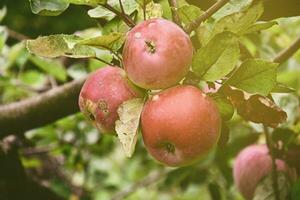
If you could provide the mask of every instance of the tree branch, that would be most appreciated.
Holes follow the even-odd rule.
[[[25,131],[51,123],[59,119],[71,114],[75,113],[79,111],[78,102],[78,98],[80,90],[85,80],[83,79],[73,81],[62,86],[59,86],[46,92],[34,97],[17,102],[5,105],[0,106],[0,139],[10,134],[20,134]]]
[[[273,62],[279,63],[283,63],[284,62],[292,56],[299,50],[300,46],[300,35],[289,47],[281,51],[273,60]]]
[[[187,33],[190,33],[195,29],[204,21],[214,14],[215,13],[226,4],[230,1],[228,0],[219,0],[206,11],[196,19],[186,26],[184,29]]]
[[[263,124],[264,132],[266,139],[267,147],[268,147],[271,158],[272,164],[272,171],[271,173],[272,177],[273,187],[275,198],[275,200],[280,200],[279,190],[278,183],[278,175],[277,171],[276,160],[274,152],[274,148],[273,147],[271,135],[268,129],[269,128],[264,125]]]
[[[181,21],[178,15],[177,10],[178,7],[177,0],[168,0],[170,7],[172,15],[172,18],[175,23],[180,26],[181,26]]]
[[[100,5],[114,13],[122,19],[123,19],[123,20],[129,27],[133,27],[135,26],[135,22],[127,15],[126,14],[119,11],[114,8],[108,4],[102,4],[104,5]]]

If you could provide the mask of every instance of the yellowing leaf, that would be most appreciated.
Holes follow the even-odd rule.
[[[139,125],[140,117],[142,111],[143,105],[143,99],[139,98],[135,98],[130,100],[126,101],[122,104],[120,106],[118,110],[119,120],[116,121],[116,125],[115,128],[119,139],[123,147],[125,155],[128,157],[131,157],[134,151],[137,140],[138,129]]]

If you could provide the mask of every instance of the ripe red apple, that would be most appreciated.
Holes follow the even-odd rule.
[[[162,19],[150,19],[139,24],[130,31],[128,32],[123,52],[123,60],[126,73],[127,72],[129,79],[139,86],[146,89],[160,89],[169,87],[179,82],[187,73],[192,60],[193,53],[193,49],[191,41],[188,35],[178,26],[174,23],[170,21]]]
[[[136,97],[142,96],[142,92],[135,86],[130,82],[126,76],[125,71],[117,67],[107,66],[106,67],[99,69],[93,73],[88,77],[81,90],[79,99],[79,103],[80,109],[87,118],[103,133],[108,133],[113,134],[116,132],[114,130],[115,122],[118,118],[117,110],[120,104],[129,99]]]
[[[221,120],[219,112],[214,102],[197,88],[193,86],[182,85],[180,86],[172,87],[153,96],[146,102],[141,116],[142,132],[145,145],[150,154],[159,161],[169,166],[182,166],[190,164],[207,154],[217,142],[220,135],[221,125]]]
[[[233,169],[234,181],[238,189],[244,197],[244,198],[248,200],[252,199],[257,185],[264,177],[271,173],[272,169],[272,161],[268,149],[266,145],[251,145],[242,150],[238,155],[235,161]],[[287,167],[284,161],[277,159],[276,162],[276,166],[278,171],[286,171]]]

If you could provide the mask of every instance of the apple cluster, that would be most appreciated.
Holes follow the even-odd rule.
[[[115,134],[115,122],[118,118],[117,109],[124,102],[130,99],[144,96],[146,91],[153,91],[148,93],[148,100],[145,102],[141,116],[141,124],[143,140],[146,147],[150,154],[160,162],[169,166],[182,166],[190,164],[198,160],[208,153],[218,141],[220,135],[221,123],[221,118],[216,105],[209,97],[198,88],[194,86],[179,84],[189,71],[193,56],[193,47],[189,36],[178,26],[174,23],[170,21],[162,19],[152,19],[142,22],[136,26],[127,33],[122,55],[124,69],[112,66],[107,66],[96,71],[89,76],[82,88],[79,99],[79,105],[82,112],[102,133]]]

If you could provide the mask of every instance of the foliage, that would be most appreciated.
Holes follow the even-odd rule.
[[[176,169],[167,169],[157,182],[147,187],[142,187],[132,190],[125,199],[131,200],[140,199],[192,200],[197,199],[243,199],[232,183],[232,161],[239,151],[246,146],[264,139],[261,123],[272,128],[275,142],[283,142],[284,149],[278,150],[276,156],[282,158],[291,147],[300,144],[299,98],[300,92],[300,51],[283,64],[271,62],[277,53],[290,45],[300,31],[300,17],[284,18],[273,21],[260,21],[264,8],[261,0],[243,1],[233,0],[200,25],[192,34],[195,50],[192,66],[194,84],[203,89],[205,84],[216,91],[209,94],[217,104],[223,119],[223,128],[219,146],[204,159],[190,166]],[[118,14],[107,9],[107,5],[122,13],[118,0],[45,0],[31,0],[25,3],[13,4],[19,10],[27,13],[17,25],[19,17],[9,1],[0,11],[0,49],[0,104],[5,104],[37,95],[54,87],[85,76],[96,69],[107,64],[122,66],[121,54],[126,32],[130,29]],[[27,154],[28,147],[24,147],[20,153],[23,164],[31,174],[36,174],[40,171],[47,173],[46,156],[61,162],[51,163],[62,172],[53,172],[53,177],[38,177],[48,184],[51,189],[67,199],[82,199],[107,200],[141,180],[153,171],[161,172],[165,168],[154,161],[145,150],[138,128],[139,117],[141,110],[142,100],[138,99],[138,103],[126,102],[119,110],[118,134],[127,133],[130,137],[120,138],[121,144],[116,138],[102,135],[85,120],[80,113],[59,120],[55,123],[26,132],[24,137],[37,149],[46,150],[44,154]],[[147,19],[151,18],[162,17],[172,20],[168,0],[152,1],[122,1],[126,15],[135,22],[144,20],[144,11]],[[202,9],[179,0],[177,11],[183,27],[203,13]],[[261,194],[271,185],[268,176],[258,187],[255,195],[255,199],[269,199]],[[18,30],[34,38],[22,42],[11,36],[10,28]],[[293,199],[299,198],[299,180],[293,185],[287,184]],[[36,17],[22,6],[26,4],[34,14],[57,17]],[[128,116],[121,110],[130,110],[134,112]],[[131,156],[135,147],[135,154],[128,160],[124,155]],[[89,8],[80,10],[80,15],[75,12],[78,8]],[[34,19],[38,24],[32,29]],[[60,19],[56,27],[54,19]],[[123,150],[121,142],[125,147],[125,155]],[[130,138],[130,146],[126,143]],[[78,188],[84,192],[77,192]]]

